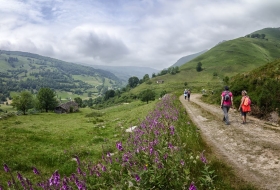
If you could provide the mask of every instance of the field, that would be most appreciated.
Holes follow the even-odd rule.
[[[48,177],[53,171],[58,170],[63,175],[68,175],[76,170],[76,162],[72,160],[75,155],[79,156],[82,160],[86,160],[90,159],[95,161],[101,158],[102,152],[102,148],[107,151],[112,149],[117,141],[122,138],[123,133],[126,129],[139,123],[147,115],[149,111],[153,109],[155,101],[148,104],[137,101],[130,104],[125,104],[108,108],[101,111],[92,110],[89,108],[82,108],[79,112],[70,114],[40,113],[40,114],[21,116],[16,116],[0,120],[0,136],[1,140],[0,145],[0,155],[2,163],[6,163],[14,171],[18,171],[27,176],[34,176],[31,168],[34,166],[40,169],[42,173]],[[0,171],[0,180],[8,179],[8,175]],[[11,111],[12,107],[0,105],[2,109]]]

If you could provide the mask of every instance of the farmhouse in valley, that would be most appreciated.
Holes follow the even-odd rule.
[[[78,111],[79,107],[77,103],[73,101],[68,102],[63,104],[60,104],[60,105],[56,107],[54,111],[57,113],[69,113]]]

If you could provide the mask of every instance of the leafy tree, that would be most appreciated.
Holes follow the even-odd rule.
[[[147,90],[142,91],[139,95],[141,101],[146,102],[147,102],[147,105],[149,101],[155,100],[155,92],[150,89],[145,89]]]
[[[128,86],[132,88],[136,87],[138,85],[139,81],[138,77],[134,76],[132,77],[130,77],[128,81]]]
[[[143,78],[143,82],[145,82],[149,80],[150,78],[148,74],[145,74]]]
[[[109,90],[105,92],[104,100],[108,100],[110,98],[115,96],[115,91],[113,90]]]
[[[152,78],[156,77],[156,74],[154,73],[152,73]]]
[[[188,84],[186,81],[184,84],[185,88]]]
[[[47,113],[49,110],[53,110],[58,104],[58,102],[55,97],[56,97],[55,92],[49,88],[41,88],[38,93],[37,96],[38,101],[39,99],[39,108],[42,109],[44,109]]]
[[[202,71],[202,64],[203,63],[199,62],[198,61],[196,69],[198,73],[199,72]]]
[[[33,106],[34,100],[32,94],[28,91],[23,91],[18,95],[14,96],[13,99],[12,106],[16,107],[17,110],[22,111],[25,116],[27,110],[32,108]]]
[[[74,97],[74,101],[80,106],[78,107],[82,107],[83,102],[81,98],[80,97],[76,97],[75,99]]]

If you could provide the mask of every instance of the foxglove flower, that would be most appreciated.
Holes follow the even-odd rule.
[[[138,183],[140,181],[140,177],[137,173],[135,176],[135,179]]]
[[[117,142],[116,145],[117,149],[121,151],[123,150],[122,143],[121,142]]]
[[[6,165],[8,164],[4,164],[4,171],[6,172],[10,172],[10,170],[8,166]]]
[[[174,135],[175,130],[174,126],[170,126],[170,134],[173,135]]]
[[[194,182],[191,182],[189,189],[190,190],[197,190],[196,185],[195,187]]]
[[[102,171],[105,172],[107,170],[105,166],[103,164],[102,166]]]
[[[206,164],[207,162],[206,157],[205,159],[203,152],[204,154],[204,149],[200,156],[201,161]]]
[[[80,165],[80,161],[78,156],[75,156],[76,160],[78,165]]]
[[[40,172],[36,169],[38,168],[33,167],[33,170],[34,174],[39,175],[40,175]]]
[[[180,162],[183,167],[185,164],[185,163],[182,159]]]

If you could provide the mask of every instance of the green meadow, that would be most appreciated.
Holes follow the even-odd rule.
[[[19,171],[25,176],[32,178],[34,176],[31,168],[34,166],[41,170],[42,174],[48,178],[56,169],[63,175],[69,175],[76,171],[76,163],[73,159],[75,155],[79,156],[81,160],[89,160],[96,161],[101,158],[103,150],[104,152],[115,150],[115,143],[126,135],[125,130],[131,126],[138,125],[153,108],[156,102],[152,102],[148,104],[137,101],[129,104],[124,104],[112,107],[99,111],[88,108],[83,108],[77,113],[66,114],[44,113],[29,115],[14,116],[7,119],[0,119],[0,136],[1,140],[0,145],[0,150],[1,164],[6,163],[14,171]],[[0,171],[0,179],[8,181],[9,176]],[[1,105],[0,109],[12,111],[12,107]]]

